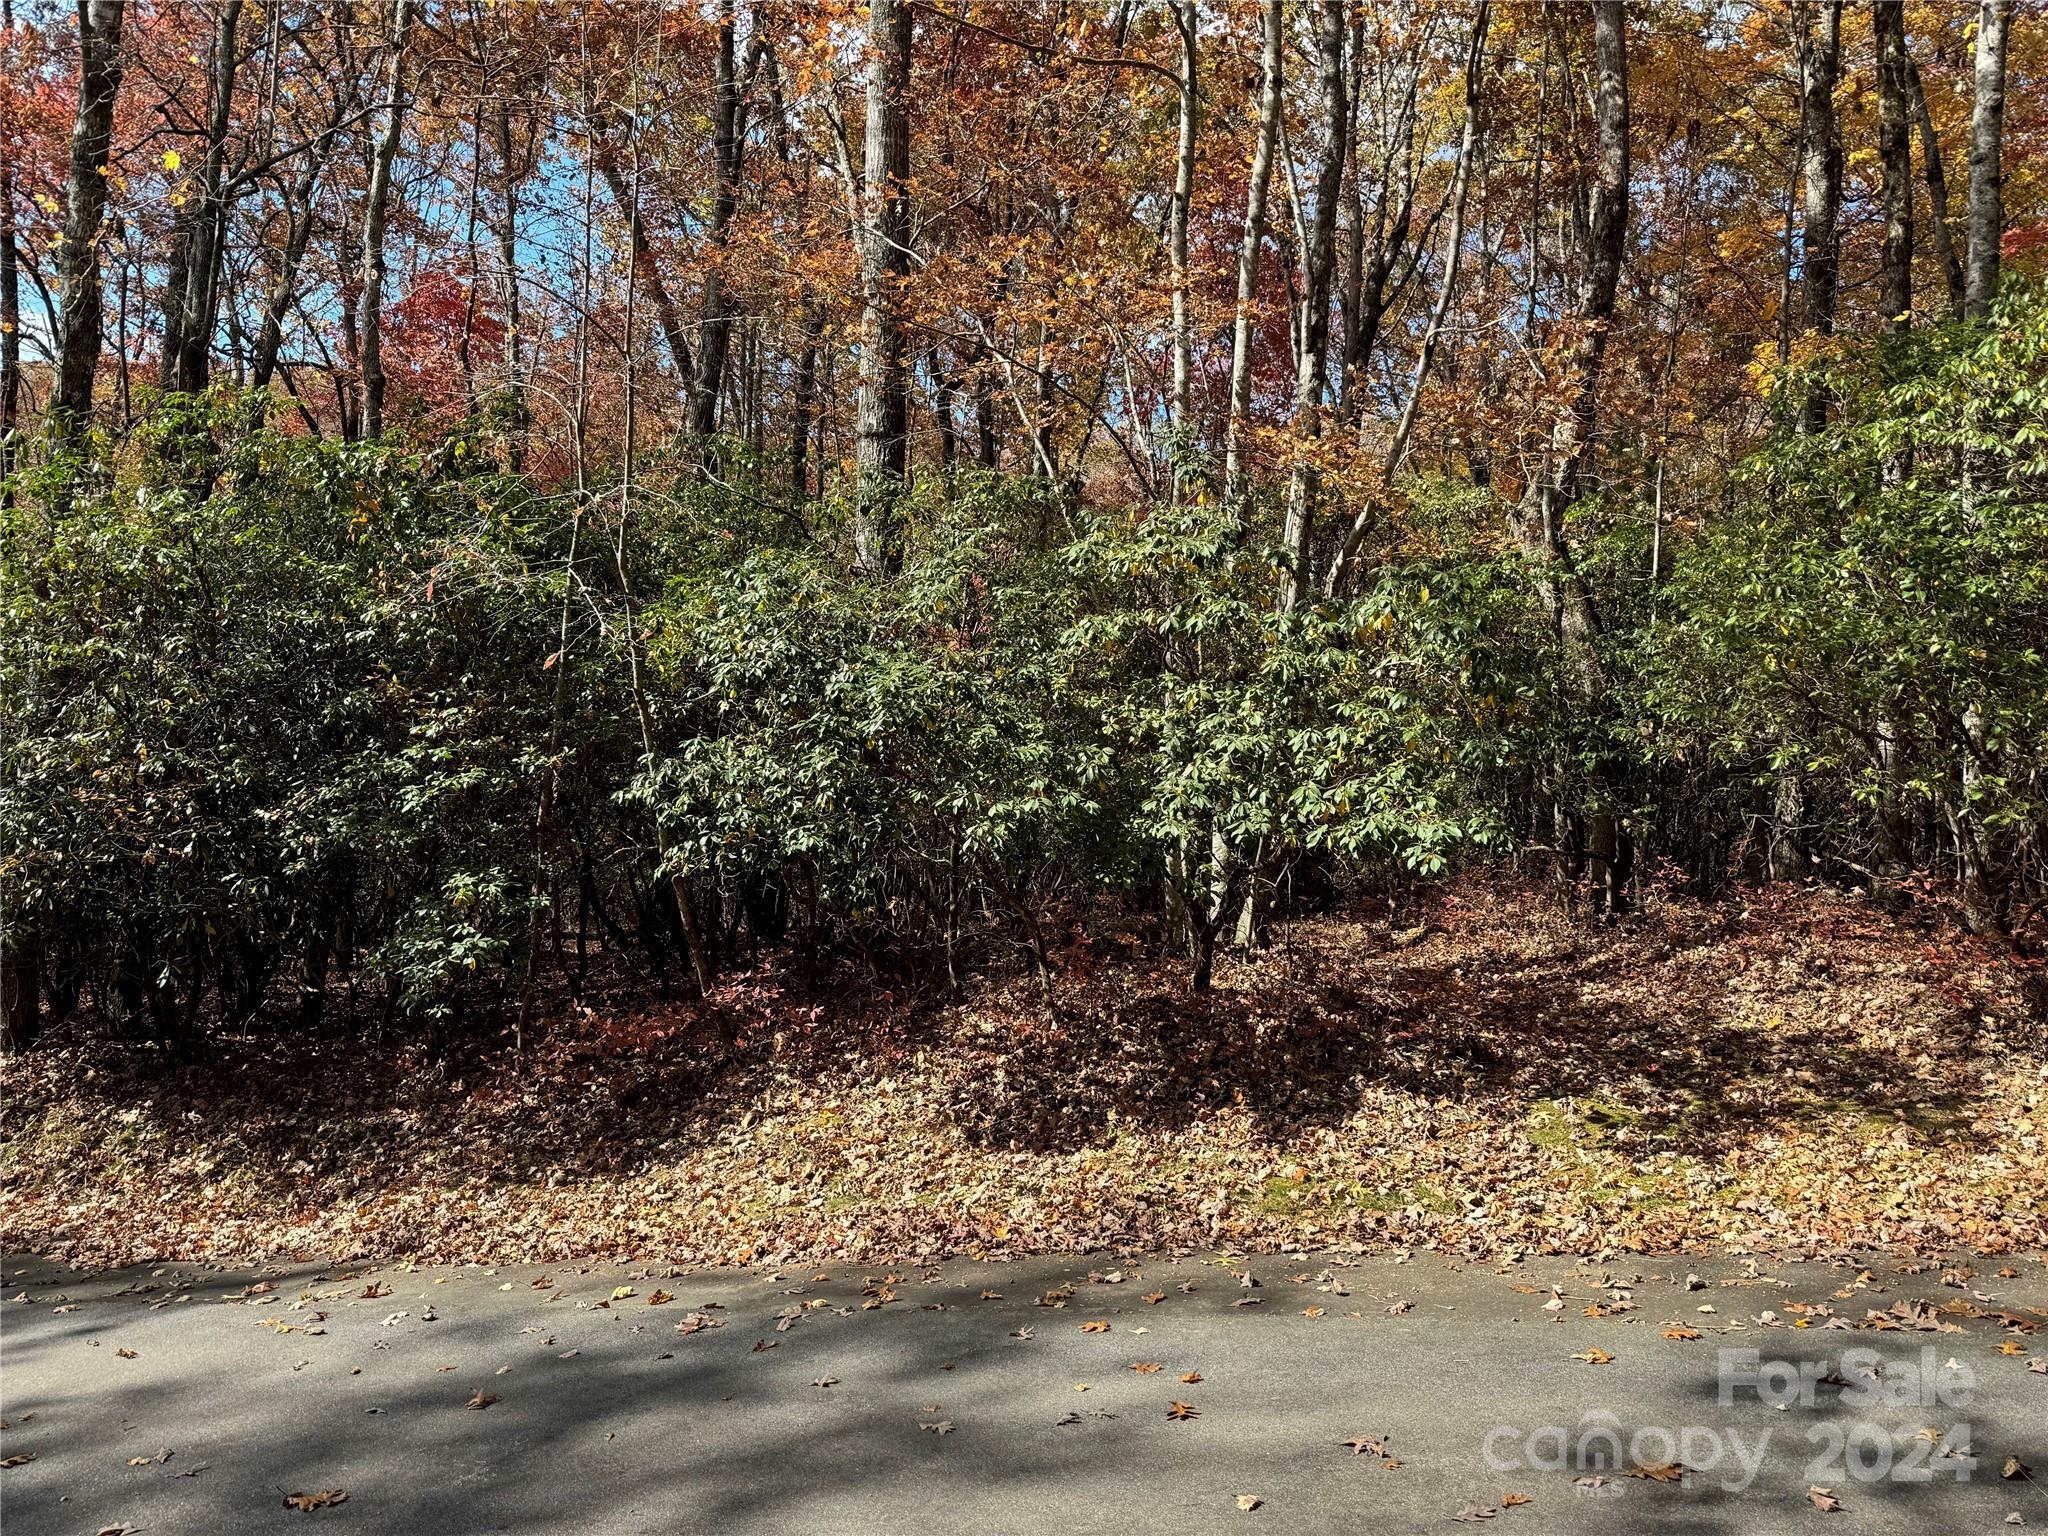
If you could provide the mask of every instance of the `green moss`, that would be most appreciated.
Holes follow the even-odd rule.
[[[1549,1149],[1584,1144],[1598,1145],[1619,1130],[1631,1128],[1642,1123],[1643,1115],[1614,1102],[1591,1097],[1580,1097],[1566,1100],[1546,1099],[1532,1105],[1525,1119],[1525,1134],[1533,1145]]]

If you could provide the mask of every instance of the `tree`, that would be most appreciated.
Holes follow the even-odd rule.
[[[1910,327],[1913,304],[1913,263],[1914,237],[1910,110],[1911,83],[1903,0],[1875,0],[1871,7],[1871,24],[1876,47],[1879,100],[1878,155],[1881,168],[1884,221],[1879,305],[1883,324],[1899,331]]]
[[[76,113],[72,130],[63,231],[56,258],[56,277],[61,299],[58,328],[57,364],[51,411],[52,426],[61,433],[77,430],[89,421],[102,342],[101,246],[107,199],[106,180],[116,101],[122,78],[121,40],[125,0],[78,0],[77,17],[81,64]]]
[[[1224,437],[1225,497],[1236,499],[1245,490],[1242,457],[1242,434],[1250,403],[1254,317],[1262,250],[1266,237],[1266,212],[1282,108],[1285,18],[1282,0],[1267,0],[1263,8],[1262,45],[1258,123],[1237,260],[1236,303],[1232,337],[1227,417]]]
[[[382,434],[386,386],[382,344],[386,254],[386,234],[393,169],[402,139],[406,96],[406,69],[413,0],[394,0],[386,63],[387,88],[383,114],[384,124],[374,152],[369,188],[365,196],[361,272],[361,427],[364,435],[373,438]]]
[[[1978,14],[1970,140],[1965,299],[1965,313],[1981,319],[1989,310],[1998,286],[2004,225],[2002,158],[2008,35],[2013,12],[2012,0],[1982,0]]]
[[[195,393],[207,385],[218,312],[218,294],[226,234],[225,161],[233,111],[238,62],[237,33],[242,7],[241,0],[222,0],[206,79],[210,103],[197,196],[188,200],[175,242],[171,283],[166,286],[161,376],[165,388]]]
[[[1336,257],[1336,232],[1347,154],[1350,118],[1345,51],[1347,30],[1344,0],[1327,0],[1320,6],[1317,39],[1318,88],[1324,139],[1315,187],[1311,233],[1302,256],[1303,285],[1296,346],[1295,427],[1304,444],[1291,474],[1282,544],[1289,566],[1283,580],[1282,606],[1291,608],[1313,580],[1308,568],[1310,531],[1320,479],[1308,446],[1322,437],[1331,303]]]
[[[1812,335],[1824,337],[1834,334],[1839,283],[1840,243],[1839,224],[1842,195],[1843,156],[1834,96],[1840,73],[1841,0],[1798,0],[1797,10],[1800,27],[1800,120],[1804,214],[1800,246],[1800,264],[1804,327]]]
[[[1564,528],[1564,514],[1578,493],[1594,448],[1599,389],[1619,282],[1630,210],[1630,113],[1626,18],[1623,0],[1600,0],[1593,6],[1596,156],[1584,210],[1583,264],[1570,323],[1574,336],[1564,366],[1566,404],[1523,497],[1519,515],[1519,538],[1536,565],[1581,709],[1595,717],[1604,705],[1608,684],[1599,646],[1601,627],[1592,591],[1573,559]],[[1586,813],[1586,854],[1598,903],[1611,912],[1627,905],[1627,871],[1611,776],[1596,770]]]
[[[908,183],[910,158],[908,101],[914,16],[906,0],[871,0],[867,36],[866,128],[861,176],[860,271],[862,304],[858,425],[858,483],[854,532],[857,564],[872,576],[895,570],[901,559],[897,506],[907,469],[907,407],[902,285],[909,271]]]

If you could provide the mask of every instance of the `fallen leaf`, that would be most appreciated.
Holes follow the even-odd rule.
[[[132,1360],[138,1358],[137,1352],[130,1348],[124,1347],[117,1347],[115,1354],[119,1358]]]
[[[1097,1320],[1084,1323],[1080,1325],[1078,1331],[1088,1334],[1104,1334],[1111,1331],[1111,1324],[1106,1320]]]
[[[1249,1512],[1254,1511],[1261,1507],[1263,1500],[1257,1496],[1249,1494],[1241,1494],[1236,1497],[1236,1506],[1240,1511]]]
[[[1326,1310],[1320,1305],[1313,1305],[1303,1309],[1301,1316],[1312,1319],[1322,1317]]]
[[[306,1514],[319,1509],[336,1506],[346,1502],[348,1494],[342,1489],[331,1489],[313,1493],[295,1493],[284,1495],[283,1505]]]
[[[1527,1505],[1532,1502],[1530,1496],[1517,1492],[1510,1492],[1503,1495],[1500,1501],[1501,1508],[1512,1508]]]
[[[954,1432],[955,1427],[951,1420],[941,1420],[922,1423],[920,1427],[925,1430],[940,1435],[946,1435]]]
[[[1199,1416],[1197,1410],[1190,1404],[1179,1400],[1175,1400],[1170,1403],[1166,1416],[1171,1420],[1188,1420]]]
[[[673,1294],[661,1289],[658,1289],[647,1297],[646,1304],[651,1306],[667,1304],[674,1300]]]
[[[36,1453],[20,1453],[0,1459],[0,1469],[8,1469],[22,1466],[34,1461],[36,1457]]]
[[[1807,1498],[1814,1507],[1823,1512],[1839,1512],[1843,1507],[1842,1503],[1833,1493],[1831,1489],[1817,1485],[1810,1485],[1807,1491]]]
[[[1199,1384],[1205,1379],[1198,1371],[1191,1371],[1181,1375],[1179,1379],[1182,1384]]]
[[[1144,1361],[1138,1361],[1131,1364],[1130,1369],[1135,1373],[1143,1375],[1155,1374],[1161,1370],[1160,1364],[1156,1362]]]
[[[630,1298],[638,1294],[633,1286],[622,1285],[615,1288],[609,1300],[618,1301]]]
[[[2016,1456],[2009,1456],[2002,1467],[2001,1477],[2010,1480],[2030,1480],[2032,1475],[2031,1469]]]
[[[1384,1438],[1364,1435],[1356,1436],[1339,1443],[1344,1447],[1351,1449],[1355,1455],[1371,1454],[1376,1457],[1384,1458],[1386,1454]]]
[[[1590,1347],[1586,1350],[1568,1357],[1594,1365],[1601,1365],[1612,1363],[1615,1357],[1607,1352],[1596,1347]]]
[[[1628,1470],[1627,1477],[1664,1483],[1682,1483],[1686,1468],[1681,1462],[1656,1462],[1652,1463],[1639,1463]]]
[[[1664,1329],[1663,1338],[1670,1340],[1696,1340],[1702,1337],[1701,1330],[1682,1325],[1675,1325]]]
[[[1479,1506],[1468,1504],[1452,1517],[1453,1521],[1459,1523],[1480,1523],[1493,1520],[1498,1516],[1498,1510],[1490,1506]]]
[[[482,1410],[501,1400],[497,1395],[488,1393],[478,1389],[471,1399],[467,1400],[465,1406],[474,1410]]]
[[[2022,1356],[2028,1353],[2024,1345],[2013,1339],[2006,1339],[1999,1344],[1998,1353],[2004,1356]]]
[[[1165,1292],[1156,1291],[1144,1294],[1141,1299],[1148,1304],[1156,1306],[1168,1298]]]

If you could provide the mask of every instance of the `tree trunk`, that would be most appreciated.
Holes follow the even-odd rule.
[[[0,954],[0,1054],[28,1049],[36,1042],[41,1030],[40,969],[33,951],[10,949]]]
[[[1880,309],[1882,325],[1902,332],[1910,327],[1913,298],[1912,265],[1914,243],[1909,71],[1903,0],[1872,0],[1871,19],[1876,50],[1879,94],[1878,145],[1885,221],[1882,244]]]
[[[1924,179],[1929,195],[1930,223],[1953,314],[1959,317],[1963,314],[1966,290],[1964,270],[1955,246],[1949,219],[1949,198],[1940,142],[1927,109],[1919,68],[1908,50],[1905,57],[1907,79],[1921,146]]]
[[[1236,301],[1225,444],[1225,495],[1234,499],[1244,489],[1240,438],[1249,407],[1254,302],[1266,225],[1266,212],[1282,105],[1282,72],[1285,29],[1283,0],[1266,0],[1264,8],[1261,90],[1258,127],[1237,267]]]
[[[1987,314],[1998,287],[2004,221],[2001,160],[2008,31],[2013,9],[2012,0],[1981,0],[1974,66],[1965,288],[1965,314],[1978,319]]]
[[[802,328],[802,342],[797,358],[793,383],[789,448],[790,479],[793,499],[800,503],[810,499],[808,448],[817,398],[817,364],[823,325],[822,312],[812,305],[807,307]],[[824,490],[821,477],[819,492]]]
[[[900,289],[909,270],[907,181],[909,170],[908,84],[910,72],[913,17],[908,0],[870,0],[867,45],[866,124],[862,174],[862,222],[859,254],[862,302],[857,413],[856,566],[867,575],[882,575],[898,568],[902,554],[895,510],[907,469],[907,393]]]
[[[280,255],[277,279],[268,293],[251,367],[250,382],[255,389],[266,389],[276,369],[282,348],[284,320],[298,294],[297,278],[314,229],[313,201],[321,176],[331,159],[339,134],[343,113],[340,105],[326,130],[305,150],[306,162],[294,183],[285,208],[287,223],[285,246]]]
[[[177,281],[166,295],[161,378],[165,389],[194,393],[205,389],[209,379],[211,345],[218,312],[219,284],[226,230],[223,190],[226,143],[231,124],[237,65],[236,49],[241,0],[226,0],[219,13],[210,72],[211,110],[197,196],[185,227]]]
[[[20,406],[20,284],[13,165],[12,157],[0,157],[0,483],[12,472],[17,454],[13,436],[17,426]],[[13,0],[0,0],[0,30],[11,36],[14,27]],[[11,504],[11,489],[4,492]]]
[[[690,428],[707,465],[710,461],[708,441],[716,429],[718,404],[730,349],[731,307],[721,267],[737,202],[743,143],[739,119],[739,93],[735,56],[733,0],[720,0],[715,76],[714,155],[715,186],[705,244],[710,256],[704,265],[697,373],[690,390]]]
[[[501,216],[495,228],[499,269],[503,328],[501,362],[504,373],[504,392],[507,405],[507,463],[516,472],[522,462],[530,416],[524,377],[521,286],[517,261],[517,224],[519,209],[520,166],[514,161],[510,103],[502,95],[495,108],[494,135],[500,175]]]
[[[1420,403],[1458,280],[1471,167],[1476,145],[1482,81],[1483,50],[1490,18],[1490,0],[1480,0],[1474,19],[1465,78],[1465,112],[1449,200],[1450,214],[1441,287],[1423,333],[1403,410],[1383,461],[1383,480],[1390,482],[1400,469],[1419,414]],[[1334,597],[1347,579],[1375,511],[1369,502],[1359,508],[1329,568],[1325,583],[1325,591]]]
[[[60,295],[57,358],[51,413],[53,426],[61,435],[88,425],[101,346],[102,302],[99,248],[107,198],[107,171],[115,105],[122,77],[121,36],[125,0],[79,0],[78,13],[81,53],[81,79],[70,145],[65,221],[56,254],[55,271]]]
[[[361,288],[361,349],[362,433],[373,439],[382,433],[386,380],[382,359],[382,313],[386,270],[385,237],[393,166],[401,142],[405,101],[405,66],[413,0],[394,0],[388,67],[388,96],[384,128],[376,147],[369,186],[366,193]]]
[[[594,154],[597,167],[627,224],[627,233],[634,280],[646,290],[656,309],[656,319],[666,341],[681,385],[686,392],[692,388],[697,371],[696,359],[689,343],[680,310],[660,274],[660,269],[637,198],[620,167],[615,149],[602,136],[602,126],[593,124]]]
[[[1345,49],[1347,32],[1345,0],[1322,0],[1318,38],[1318,76],[1325,142],[1315,188],[1315,208],[1306,252],[1294,406],[1296,431],[1305,447],[1291,474],[1282,543],[1288,562],[1281,599],[1283,608],[1292,609],[1309,582],[1309,540],[1321,478],[1307,445],[1322,438],[1331,296],[1335,271],[1337,217],[1347,156],[1349,113]]]
[[[1360,207],[1354,207],[1353,234],[1343,301],[1344,336],[1338,418],[1346,426],[1361,419],[1366,369],[1387,311],[1390,281],[1408,246],[1413,229],[1415,183],[1413,145],[1420,63],[1411,60],[1392,138],[1381,157],[1379,182],[1368,236]],[[1361,176],[1354,174],[1354,189]]]
[[[1563,529],[1563,515],[1576,496],[1593,447],[1598,388],[1617,292],[1630,210],[1630,121],[1624,0],[1597,0],[1594,5],[1596,169],[1584,213],[1585,257],[1573,319],[1580,331],[1569,358],[1570,406],[1556,425],[1542,465],[1530,481],[1518,518],[1520,543],[1536,563],[1581,706],[1590,717],[1604,706],[1606,682],[1598,647],[1600,624],[1591,593],[1572,560]],[[1626,871],[1610,771],[1601,764],[1594,771],[1585,841],[1598,905],[1610,911],[1624,907]]]
[[[1184,453],[1191,445],[1186,440],[1191,431],[1192,331],[1188,289],[1188,229],[1194,182],[1199,115],[1197,71],[1197,0],[1174,0],[1173,17],[1181,48],[1178,82],[1178,126],[1173,197],[1169,225],[1169,260],[1171,285],[1172,367],[1171,423],[1177,434],[1174,451]]]
[[[1813,334],[1826,337],[1834,333],[1839,283],[1839,220],[1842,192],[1842,150],[1833,96],[1839,75],[1841,0],[1819,0],[1817,18],[1812,0],[1799,0],[1800,40],[1802,167],[1804,197],[1801,260],[1804,329]]]

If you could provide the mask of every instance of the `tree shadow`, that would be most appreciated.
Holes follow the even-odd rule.
[[[1937,965],[1886,995],[1894,1016],[1843,1019],[1865,976],[1895,963],[1902,936],[1866,912],[1801,909],[1802,939],[1781,914],[1673,906],[1628,924],[1597,928],[1527,912],[1511,892],[1485,904],[1439,896],[1412,930],[1341,912],[1290,926],[1270,953],[1224,969],[1212,996],[1189,998],[1178,968],[1132,960],[1075,962],[1051,999],[1022,982],[957,1006],[904,997],[850,971],[799,983],[770,968],[732,980],[704,1003],[575,1013],[535,1033],[522,1055],[489,1040],[437,1058],[268,1034],[224,1043],[216,1061],[181,1066],[135,1050],[55,1053],[33,1074],[17,1074],[16,1123],[61,1098],[75,1115],[101,1122],[106,1145],[190,1149],[282,1202],[307,1208],[390,1199],[412,1181],[565,1183],[622,1176],[709,1144],[750,1121],[792,1083],[914,1076],[925,1106],[977,1148],[1066,1153],[1130,1130],[1174,1134],[1224,1112],[1250,1115],[1254,1134],[1280,1145],[1407,1097],[1418,1113],[1459,1110],[1546,1143],[1714,1160],[1765,1130],[1827,1122],[1844,1134],[1960,1140],[1983,1103],[1986,1048],[1976,1004]],[[393,1146],[420,1162],[400,1173],[388,1164]],[[1755,986],[1733,984],[1740,965],[1759,972]]]

